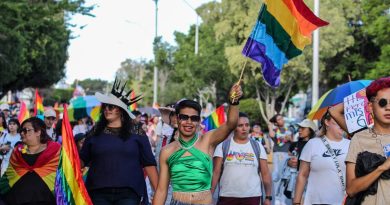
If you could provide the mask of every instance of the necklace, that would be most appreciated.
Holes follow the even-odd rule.
[[[39,153],[45,149],[46,149],[46,144],[40,144],[40,145],[36,151],[35,152],[31,152],[31,151],[27,146],[27,153],[31,154],[35,154]]]
[[[382,136],[390,135],[390,133],[384,134],[386,133],[379,133],[372,127],[373,128],[369,128],[369,132],[372,133],[373,137],[376,138],[379,136],[377,135]]]
[[[182,139],[180,135],[178,138],[180,148],[184,150],[188,150],[192,148],[196,143],[198,140],[199,139],[197,133],[192,139],[187,142]]]

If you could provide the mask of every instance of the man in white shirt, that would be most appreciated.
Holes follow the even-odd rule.
[[[220,189],[219,194],[218,205],[240,205],[244,204],[251,205],[259,205],[262,197],[262,184],[263,182],[266,196],[263,204],[270,205],[272,198],[272,178],[267,163],[267,156],[264,147],[259,143],[249,138],[250,126],[248,116],[244,113],[240,113],[238,123],[233,136],[230,141],[221,143],[218,145],[214,154],[214,170],[212,182],[212,191],[214,192],[219,180]]]
[[[45,110],[44,115],[44,120],[46,127],[46,131],[50,138],[51,137],[55,142],[56,140],[56,138],[53,126],[56,120],[56,113],[53,108],[48,108],[50,109]]]

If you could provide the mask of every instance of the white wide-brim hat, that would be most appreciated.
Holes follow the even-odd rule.
[[[101,94],[103,93],[96,92],[95,95],[96,98],[102,103],[108,104],[115,105],[121,108],[126,111],[129,116],[131,119],[135,119],[135,117],[131,112],[128,106],[118,98],[114,95],[111,93],[110,93],[107,95]]]

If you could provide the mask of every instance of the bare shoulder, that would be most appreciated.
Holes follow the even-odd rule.
[[[161,158],[166,158],[166,159],[178,149],[178,146],[176,141],[175,141],[171,143],[162,148],[160,155]]]

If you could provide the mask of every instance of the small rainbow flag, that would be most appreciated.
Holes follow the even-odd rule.
[[[262,64],[262,71],[263,77],[268,84],[273,87],[279,86],[280,82],[280,76],[283,65],[287,63],[292,58],[301,54],[304,47],[311,43],[311,33],[317,28],[328,25],[328,22],[322,20],[315,15],[305,4],[303,0],[265,0],[258,17],[256,24],[253,29],[251,34],[248,39],[242,52],[243,55],[252,59]]]
[[[133,111],[137,109],[137,103],[136,102],[130,105],[130,111]],[[131,96],[132,100],[134,98],[136,98],[135,92],[133,92],[135,91],[131,92]]]
[[[214,112],[202,121],[202,124],[206,127],[203,129],[203,133],[204,133],[217,128],[221,126],[222,124],[226,122],[224,107],[222,104],[221,106],[217,108]]]
[[[62,126],[62,147],[61,154],[57,171],[56,179],[55,184],[55,189],[56,199],[57,205],[86,205],[84,204],[92,205],[92,202],[85,187],[83,180],[83,176],[81,172],[81,169],[78,151],[74,139],[72,129],[70,124],[66,105],[64,105],[64,110]]]
[[[44,113],[44,108],[42,98],[40,96],[38,92],[38,89],[36,89],[35,92],[35,98],[34,111],[34,115],[39,118],[42,119],[43,119]]]
[[[29,109],[28,111],[26,104],[22,101],[20,102],[21,104],[20,111],[18,117],[18,121],[21,123],[25,120],[29,118],[30,117],[29,113]]]

